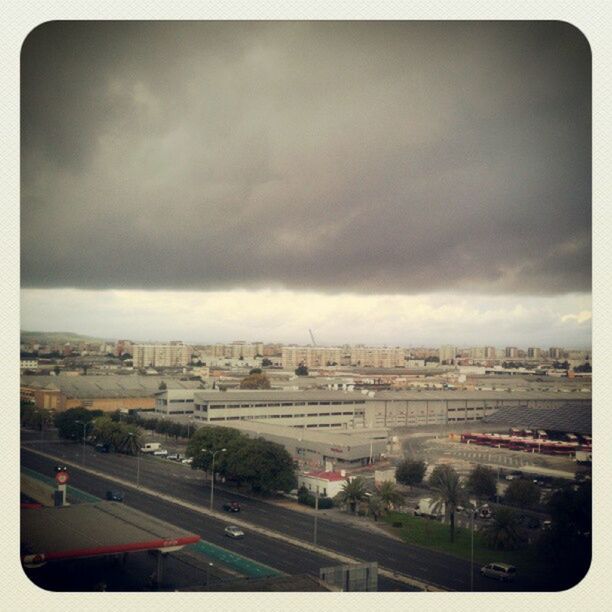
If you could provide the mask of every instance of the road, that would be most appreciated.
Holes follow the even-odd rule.
[[[364,561],[377,561],[381,566],[451,590],[469,590],[470,562],[397,541],[382,535],[318,518],[318,545]],[[253,533],[242,540],[228,541],[223,534],[223,527],[231,521],[231,517],[225,522],[205,516],[134,490],[128,490],[125,502],[137,508],[200,534],[204,539],[291,574],[309,572],[317,575],[320,567],[339,564],[318,554]],[[198,505],[209,506],[210,490],[202,475],[181,464],[151,457],[142,457],[140,461],[140,483],[145,486]],[[257,525],[280,532],[307,542],[312,542],[313,530],[312,516],[215,488],[215,510],[221,510],[224,502],[238,499],[242,506],[241,518]],[[29,444],[34,448],[79,463],[84,458],[85,466],[106,474],[136,482],[137,458],[129,456],[97,453],[90,447],[85,447],[84,455],[80,445],[50,441],[31,440]],[[474,579],[474,589],[483,591],[502,590],[542,590],[541,586],[530,581],[530,576],[519,576],[514,584],[503,584],[480,576],[476,568]],[[71,484],[100,497],[113,486],[102,479],[75,469],[71,471]],[[22,449],[22,465],[50,474],[54,462]],[[399,584],[382,578],[379,584],[381,590],[397,590]]]

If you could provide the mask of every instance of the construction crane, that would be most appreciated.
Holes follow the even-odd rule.
[[[317,346],[315,339],[315,338],[311,329],[309,329],[310,336],[312,340],[313,346]]]

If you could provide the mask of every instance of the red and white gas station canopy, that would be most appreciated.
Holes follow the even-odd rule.
[[[21,539],[24,565],[34,567],[53,560],[72,559],[149,550],[173,551],[200,540],[200,536],[172,525],[121,503],[102,501],[94,503],[83,503],[61,507],[21,508]]]

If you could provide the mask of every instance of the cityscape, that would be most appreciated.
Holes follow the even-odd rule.
[[[589,42],[566,22],[54,22],[37,27],[25,40],[22,56],[20,411],[20,564],[31,585],[53,592],[381,592],[407,597],[414,592],[560,592],[580,584],[591,566],[592,498],[591,111]]]

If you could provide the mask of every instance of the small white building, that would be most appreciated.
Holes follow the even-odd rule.
[[[343,488],[344,484],[352,478],[346,476],[345,469],[338,472],[334,471],[314,471],[298,475],[298,488],[304,486],[315,495],[318,487],[320,496],[326,496],[332,498],[336,496]]]
[[[375,485],[377,486],[381,485],[384,481],[389,481],[396,484],[396,467],[380,470],[375,470],[374,475]]]
[[[167,389],[159,391],[155,395],[155,412],[167,415],[191,415],[194,411],[194,389]]]

